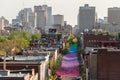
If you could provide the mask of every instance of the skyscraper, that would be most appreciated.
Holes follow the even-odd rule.
[[[47,7],[47,26],[52,26],[52,7]]]
[[[55,15],[53,15],[53,25],[57,25],[64,26],[64,16],[59,14]]]
[[[41,6],[34,6],[34,10],[37,14],[37,26],[36,24],[37,28],[38,29],[42,32],[44,32],[46,24],[46,15],[45,8],[44,8]]]
[[[108,8],[108,22],[112,24],[115,24],[120,25],[120,8],[116,7],[112,7],[114,8]]]
[[[58,15],[53,15],[53,22],[54,28],[56,28],[58,33],[61,33],[64,25],[64,16],[62,15],[56,14]]]
[[[36,22],[37,18],[36,15],[37,17],[36,13],[32,12],[29,14],[29,17],[28,21],[30,22],[31,26],[31,27],[35,28],[36,26]]]
[[[30,8],[25,8],[19,12],[17,18],[20,22],[28,22],[29,14],[32,13],[32,9]]]
[[[34,12],[38,13],[37,14],[37,25],[36,25],[38,29],[44,31],[46,29],[44,28],[48,28],[44,26],[51,26],[52,24],[52,8],[47,6],[48,5],[43,5],[41,6],[34,6]]]
[[[87,4],[83,5],[85,6],[79,8],[78,20],[78,24],[80,31],[81,32],[82,32],[86,29],[90,30],[94,28],[95,22],[95,7],[92,7]]]

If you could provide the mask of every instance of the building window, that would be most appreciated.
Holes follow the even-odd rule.
[[[87,42],[92,42],[90,40]]]

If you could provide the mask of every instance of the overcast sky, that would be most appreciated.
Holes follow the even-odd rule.
[[[73,26],[77,24],[77,17],[79,9],[80,6],[84,6],[84,4],[89,4],[90,6],[94,6],[96,7],[96,11],[99,18],[102,18],[107,16],[107,11],[108,7],[120,7],[120,0],[0,0],[0,17],[3,16],[9,20],[11,23],[11,21],[14,17],[15,19],[18,13],[22,8],[26,8],[31,7],[32,9],[34,5],[40,5],[47,4],[47,5],[52,7],[52,13],[55,14],[60,14],[64,15],[65,20],[68,21],[69,24],[73,25]]]

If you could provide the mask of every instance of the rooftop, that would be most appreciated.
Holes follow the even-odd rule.
[[[24,77],[30,74],[28,73],[20,73],[22,72],[16,73],[10,73],[10,70],[5,70],[7,71],[1,70],[0,73],[0,77]]]
[[[15,56],[15,60],[19,61],[24,60],[30,61],[31,60],[44,60],[45,58],[45,56]]]
[[[116,51],[120,52],[120,49],[113,47],[96,47],[98,48],[92,47],[88,47],[85,49],[86,53],[91,53],[89,52],[94,53],[98,52],[98,50],[105,50],[109,52],[114,52],[112,51],[118,52]]]
[[[30,74],[26,74],[16,73],[18,74],[14,73],[16,74],[13,73],[5,76],[0,75],[0,77],[23,77],[27,75],[28,75]]]
[[[19,61],[40,61],[41,59],[41,61],[46,59],[47,56],[49,56],[49,52],[35,52],[35,54],[33,50],[33,53],[25,52],[23,52],[23,55],[16,55],[14,56],[14,60]],[[11,61],[13,60],[13,56],[8,56],[7,55],[6,60]],[[4,55],[3,57],[0,58],[3,59],[4,59]]]

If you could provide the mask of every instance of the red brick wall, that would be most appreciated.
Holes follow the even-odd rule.
[[[116,52],[115,51],[113,52],[109,52],[103,51],[99,53],[98,52],[97,60],[98,58],[97,62],[98,60],[97,65],[97,77],[98,79],[96,80],[120,80],[120,52]]]
[[[99,47],[99,42],[104,41],[109,41],[110,40],[110,36],[106,35],[102,35],[88,34],[84,34],[84,47],[90,47],[88,46],[95,47],[96,47],[97,44]]]
[[[6,69],[9,70],[16,70],[25,69],[23,68],[28,69],[35,69],[35,74],[37,72],[38,74],[38,65],[34,64],[28,65],[30,64],[7,64],[6,67],[7,65]],[[3,64],[0,63],[0,70],[3,70]]]

